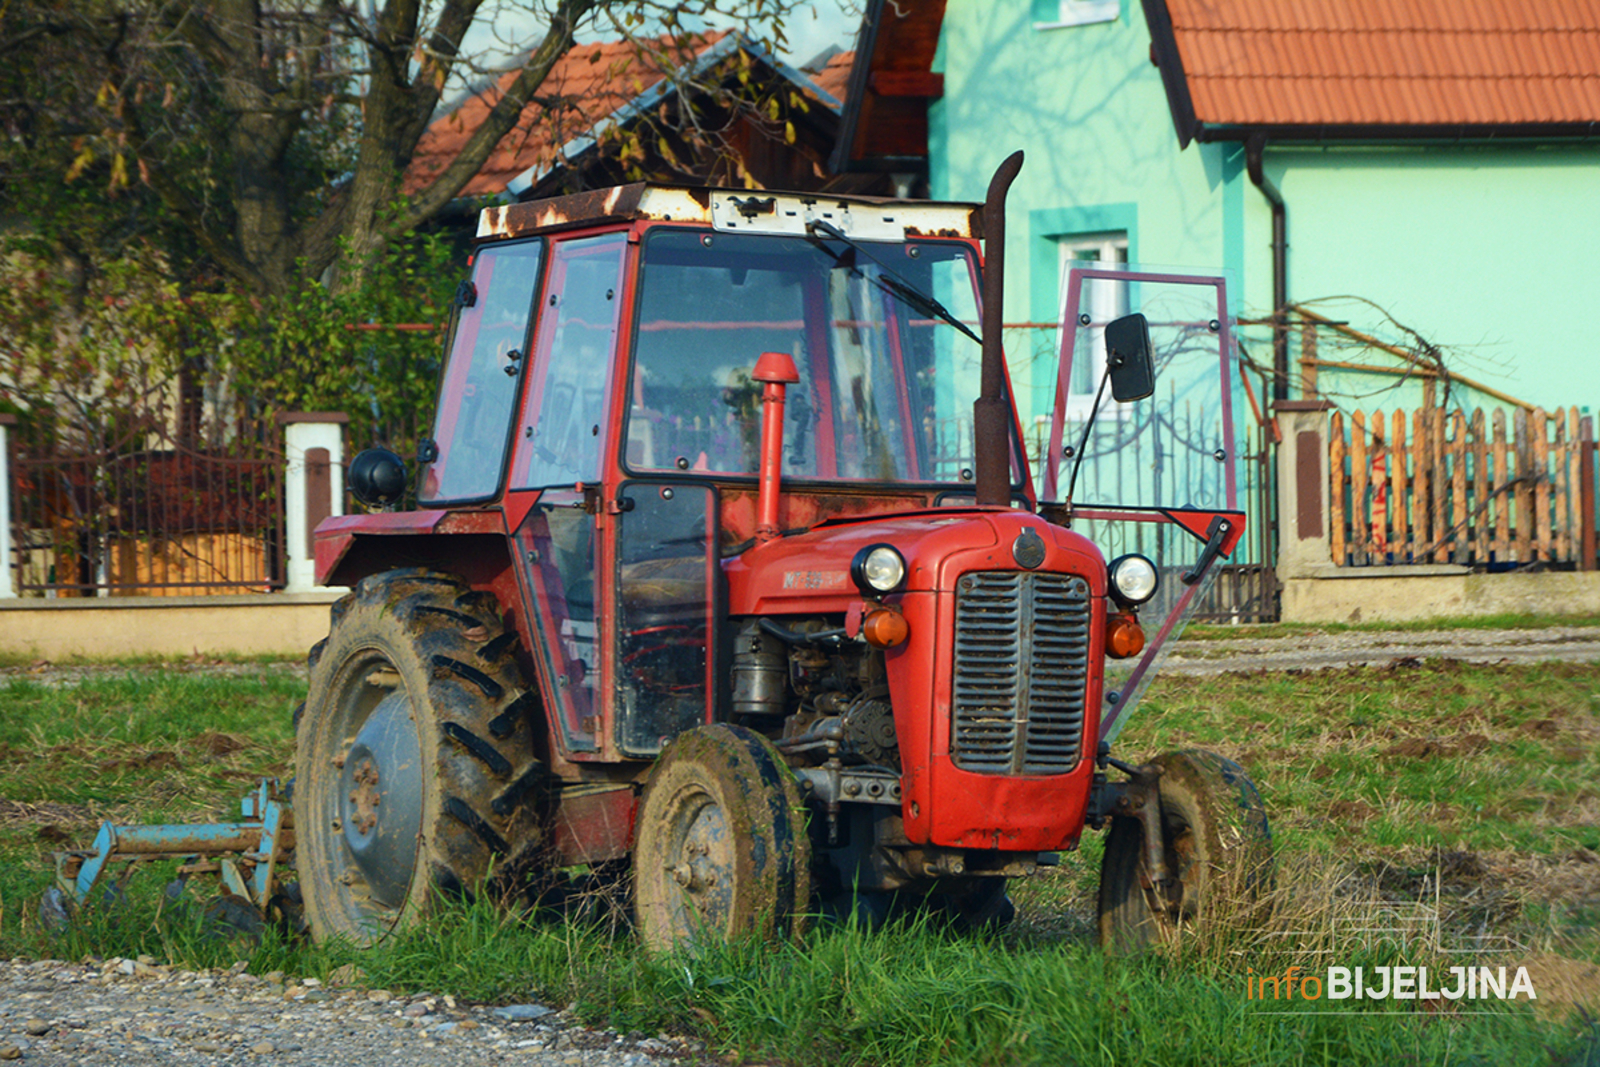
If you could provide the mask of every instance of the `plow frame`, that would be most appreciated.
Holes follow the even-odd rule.
[[[295,842],[292,810],[288,791],[274,778],[263,780],[241,800],[241,820],[227,823],[118,825],[108,821],[102,824],[91,849],[56,852],[56,887],[74,907],[92,902],[96,891],[119,866],[112,883],[121,887],[141,863],[178,860],[181,881],[194,874],[218,874],[225,893],[242,899],[263,914],[280,890],[279,872],[290,864]]]

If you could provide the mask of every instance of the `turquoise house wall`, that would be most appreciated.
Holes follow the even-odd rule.
[[[1600,299],[1600,146],[1497,148],[1444,146],[1427,148],[1270,149],[1265,160],[1289,207],[1289,296],[1297,301],[1351,293],[1375,301],[1397,319],[1444,349],[1446,366],[1499,390],[1542,406],[1600,406],[1600,328],[1590,311]],[[1323,313],[1376,331],[1384,328],[1376,311],[1349,303],[1331,303]],[[1331,378],[1344,392],[1371,391],[1378,382]],[[1466,389],[1461,399],[1470,406],[1489,400]]]
[[[1011,194],[1007,254],[1007,321],[1046,322],[1057,315],[1059,237],[1126,229],[1132,262],[1227,272],[1236,315],[1264,316],[1272,305],[1269,207],[1245,173],[1242,147],[1231,143],[1178,145],[1139,0],[1123,0],[1115,21],[1040,29],[1035,16],[1057,5],[1036,0],[949,0],[936,67],[945,75],[945,94],[930,112],[930,178],[934,197],[981,201],[992,169],[1014,148],[1026,149],[1028,160]],[[1588,313],[1600,293],[1600,144],[1563,147],[1268,147],[1264,162],[1288,205],[1289,297],[1297,301],[1344,295],[1364,296],[1445,350],[1447,365],[1504,392],[1544,406],[1600,406],[1600,330]],[[1054,394],[1054,355],[1012,330],[1007,349],[1024,419],[1049,411]],[[1421,387],[1391,378],[1322,371],[1323,386],[1349,396],[1346,407],[1417,406]],[[1380,335],[1395,336],[1376,309],[1330,302],[1325,313]],[[1265,332],[1244,331],[1256,359],[1271,359]],[[1452,395],[1468,407],[1495,402],[1466,388]],[[1332,357],[1370,363],[1393,362],[1373,353],[1343,352]]]
[[[945,94],[930,113],[930,181],[934,197],[981,201],[994,168],[1009,152],[1022,147],[1028,159],[1011,193],[1007,245],[1007,322],[1054,322],[1059,311],[1059,238],[1118,230],[1127,232],[1130,263],[1242,271],[1246,258],[1243,154],[1234,146],[1202,146],[1179,154],[1158,70],[1149,63],[1149,39],[1138,0],[1124,0],[1116,21],[1037,30],[1030,0],[951,0],[947,8],[938,64],[945,75]],[[1011,330],[1006,342],[1023,419],[1050,411],[1055,383],[1055,354],[1048,344],[1025,345],[1026,335]]]

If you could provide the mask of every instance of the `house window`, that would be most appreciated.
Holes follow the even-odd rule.
[[[1121,0],[1032,0],[1032,18],[1035,29],[1050,29],[1115,21],[1121,16]]]
[[[1087,418],[1105,366],[1104,328],[1107,323],[1129,312],[1128,288],[1125,283],[1100,279],[1085,279],[1079,300],[1079,315],[1089,315],[1090,325],[1080,342],[1087,341],[1087,351],[1075,350],[1070,387],[1068,416]],[[1126,230],[1101,233],[1073,235],[1059,238],[1060,276],[1063,281],[1059,318],[1066,317],[1066,283],[1071,269],[1088,267],[1125,268],[1129,260],[1129,244]],[[1106,411],[1120,407],[1107,400]]]

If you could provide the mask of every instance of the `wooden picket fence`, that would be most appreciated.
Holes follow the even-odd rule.
[[[1375,566],[1417,563],[1449,563],[1478,566],[1524,565],[1538,562],[1594,569],[1594,421],[1574,408],[1548,413],[1540,409],[1470,413],[1430,407],[1413,411],[1332,413],[1329,427],[1332,558],[1343,566]]]

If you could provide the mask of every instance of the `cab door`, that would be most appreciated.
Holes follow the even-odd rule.
[[[711,719],[716,692],[716,634],[721,572],[717,551],[719,509],[716,490],[711,485],[684,481],[633,481],[622,484],[616,498],[617,520],[614,524],[616,570],[613,591],[617,671],[614,733],[617,750],[628,756],[651,757],[680,732]]]
[[[553,241],[522,417],[516,429],[510,484],[515,490],[536,490],[539,496],[514,533],[541,680],[557,746],[571,759],[603,757],[612,691],[606,680],[614,675],[613,620],[600,607],[608,594],[608,569],[600,562],[607,547],[599,529],[606,517],[598,492],[608,465],[605,457],[621,310],[627,233],[615,232]]]
[[[610,425],[618,380],[615,368],[629,356],[621,340],[627,240],[624,231],[553,242],[522,420],[518,426],[511,485],[539,494],[514,533],[534,642],[557,744],[570,759],[648,758],[680,731],[710,718],[714,696],[716,606],[720,583],[716,492],[709,485],[669,481],[625,482],[609,494],[607,474],[618,467],[605,452],[615,436]]]

